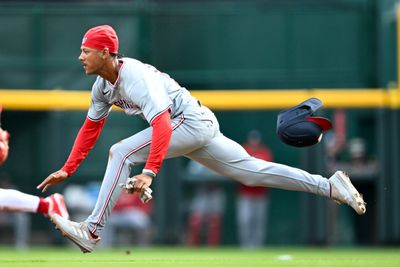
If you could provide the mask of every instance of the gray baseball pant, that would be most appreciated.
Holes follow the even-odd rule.
[[[302,191],[324,196],[329,196],[330,192],[329,180],[319,175],[314,175],[300,169],[258,159],[250,156],[241,145],[226,137],[220,132],[218,121],[212,112],[206,107],[195,104],[191,104],[186,107],[183,113],[172,119],[173,132],[166,158],[172,158],[180,156],[185,156],[202,164],[223,176],[231,178],[249,186],[262,186],[289,190]],[[101,233],[122,190],[118,185],[125,182],[130,174],[131,166],[144,163],[147,159],[151,142],[152,128],[150,127],[113,145],[110,150],[110,154],[107,166],[96,204],[92,214],[85,220],[91,232],[97,235]]]

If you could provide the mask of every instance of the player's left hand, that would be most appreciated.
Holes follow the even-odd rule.
[[[62,170],[59,170],[49,175],[42,183],[37,186],[37,189],[42,189],[42,193],[43,192],[47,191],[48,188],[52,186],[62,182],[66,179],[68,178],[68,174],[66,171]]]
[[[152,177],[150,177],[150,182],[147,177],[142,177],[142,186],[140,187],[137,183],[137,177],[141,175],[136,175],[138,176],[128,177],[126,181],[126,182],[119,185],[120,187],[130,194],[134,194],[136,192],[138,193],[142,202],[145,203],[149,202],[152,198],[152,191],[150,187],[149,187],[152,181]],[[142,174],[142,175],[147,176],[146,174]]]
[[[133,185],[133,189],[134,191],[139,193],[144,192],[148,187],[149,189],[152,182],[153,177],[147,175],[143,173],[133,176],[133,178],[137,180],[135,182]]]

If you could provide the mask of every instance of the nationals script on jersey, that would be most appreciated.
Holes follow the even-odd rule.
[[[120,59],[120,68],[118,77],[114,85],[99,76],[97,78],[92,88],[91,101],[91,105],[88,112],[88,119],[95,121],[100,120],[108,115],[113,104],[124,110],[127,115],[140,115],[150,123],[159,114],[170,108],[171,108],[171,118],[175,117],[181,113],[189,102],[196,101],[185,88],[181,87],[177,82],[168,75],[159,71],[154,67],[148,64],[143,63],[138,60],[124,57]]]

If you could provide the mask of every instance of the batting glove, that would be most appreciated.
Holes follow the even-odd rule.
[[[134,191],[134,185],[136,181],[137,180],[133,177],[128,177],[126,183],[122,183],[118,185],[129,194],[133,194],[137,191]],[[139,195],[142,202],[145,203],[149,202],[152,198],[152,189],[150,188],[145,188],[147,189],[143,192],[139,192]]]

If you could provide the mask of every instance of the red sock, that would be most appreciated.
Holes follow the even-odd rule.
[[[49,209],[49,202],[44,199],[45,198],[40,198],[39,204],[37,209],[37,213],[43,214],[47,214]]]
[[[89,232],[91,236],[93,239],[97,239],[99,237],[93,233],[89,230]]]

